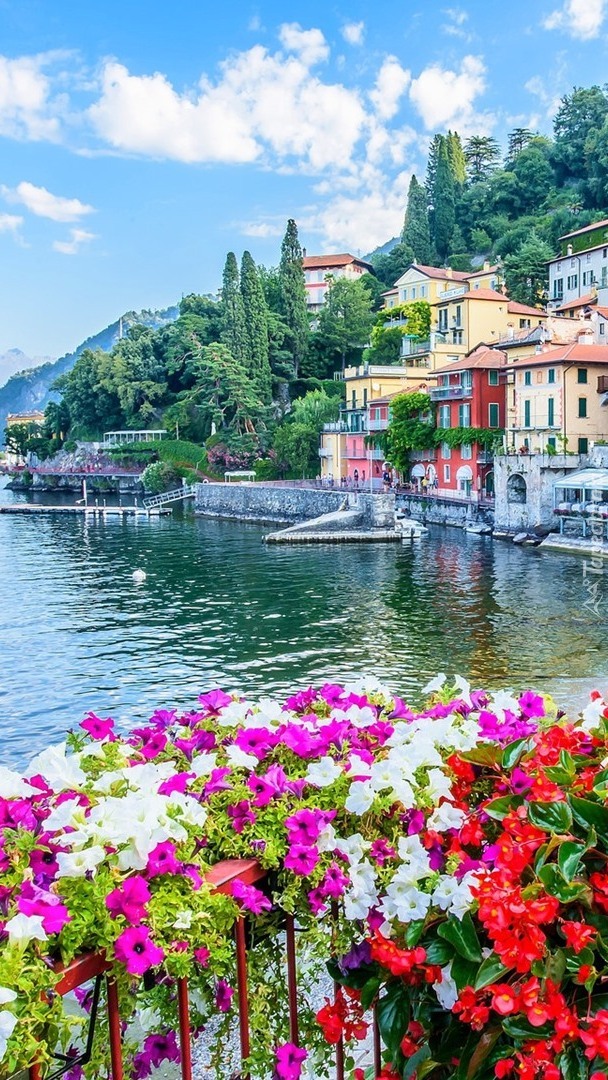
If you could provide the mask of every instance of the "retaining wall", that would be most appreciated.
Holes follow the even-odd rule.
[[[394,523],[395,496],[391,494],[374,495],[339,491],[329,491],[311,488],[290,488],[260,484],[238,484],[210,483],[196,485],[195,513],[201,515],[238,520],[284,523],[293,523],[307,520],[338,511],[346,505],[348,509],[357,510],[361,513],[361,528],[392,528]]]
[[[446,499],[436,496],[429,498],[416,497],[406,494],[398,494],[397,499],[398,509],[403,509],[407,515],[426,524],[448,525],[463,528],[468,525],[479,524],[494,526],[494,513],[492,508],[465,502],[459,503],[455,500]]]

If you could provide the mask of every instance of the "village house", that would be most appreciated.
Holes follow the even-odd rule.
[[[349,280],[356,280],[366,273],[374,274],[373,267],[368,263],[348,253],[339,254],[317,255],[309,256],[304,253],[303,262],[307,305],[309,312],[314,313],[319,311],[325,301],[330,279],[345,278]]]
[[[549,262],[549,294],[548,307],[550,311],[571,315],[596,303],[603,305],[608,304],[608,218],[559,237],[561,253]]]

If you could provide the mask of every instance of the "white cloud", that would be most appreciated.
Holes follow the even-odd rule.
[[[325,205],[298,217],[298,223],[302,232],[317,233],[321,238],[321,245],[329,249],[366,253],[401,231],[408,186],[411,176],[410,172],[402,172],[391,182],[379,171],[370,169],[365,190],[354,194],[338,194]]]
[[[378,117],[385,120],[393,117],[398,111],[400,99],[411,82],[411,72],[403,68],[395,56],[389,56],[384,61],[379,71],[374,88],[369,95]]]
[[[261,18],[259,14],[254,14],[250,19],[248,23],[248,30],[252,32],[257,32],[262,29],[262,25]]]
[[[444,33],[467,40],[471,40],[471,35],[464,29],[469,17],[467,12],[460,8],[445,8],[441,13],[446,17],[442,22],[441,28]]]
[[[303,30],[298,23],[282,24],[279,31],[279,39],[286,50],[295,53],[300,56],[302,62],[308,66],[312,66],[329,58],[329,47],[321,30],[315,27],[309,30]]]
[[[24,220],[22,216],[5,213],[0,213],[0,233],[6,232],[15,235],[22,225]]]
[[[2,186],[0,190],[5,199],[11,203],[22,204],[33,214],[58,222],[64,223],[78,221],[81,217],[94,212],[94,208],[75,198],[70,198],[54,195],[45,188],[23,181],[13,189]]]
[[[366,114],[357,91],[322,81],[310,72],[311,55],[319,56],[319,43],[303,42],[300,36],[314,33],[291,28],[286,36],[301,51],[299,56],[272,54],[259,45],[231,57],[221,65],[220,79],[214,84],[203,77],[196,92],[179,94],[162,73],[149,76],[132,76],[123,65],[109,61],[103,70],[101,98],[88,111],[98,134],[116,149],[187,162],[252,163],[269,152],[280,159],[294,156],[313,169],[348,165],[364,129]],[[301,50],[309,57],[305,64]]]
[[[38,56],[27,56],[15,58],[0,57],[0,135],[18,139],[39,140],[43,139],[55,141],[59,138],[60,126],[58,118],[52,115],[51,100],[51,82],[42,69],[48,62],[54,58],[54,54],[42,54]]]
[[[410,89],[410,98],[423,120],[427,129],[431,130],[452,125],[457,127],[459,131],[467,131],[474,116],[474,101],[485,89],[485,66],[480,57],[468,55],[461,60],[460,72],[443,68],[438,64],[433,64],[424,69],[417,78],[412,81]]]
[[[88,243],[96,238],[95,234],[82,229],[73,228],[69,230],[70,239],[66,241],[55,241],[52,246],[55,251],[65,255],[77,255],[84,244]]]
[[[544,28],[550,30],[558,29],[564,31],[572,37],[582,40],[590,40],[599,36],[607,11],[608,0],[564,0],[562,6],[551,13],[543,22]]]
[[[361,45],[363,43],[365,31],[365,23],[361,20],[360,22],[346,23],[342,28],[341,32],[344,39],[347,43],[353,46]]]
[[[285,222],[282,218],[280,223],[267,221],[255,222],[245,222],[240,226],[242,234],[250,237],[264,239],[274,237],[282,236],[285,229]]]

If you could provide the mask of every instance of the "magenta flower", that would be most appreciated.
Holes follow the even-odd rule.
[[[249,728],[239,730],[234,741],[237,746],[243,751],[254,755],[261,761],[273,746],[277,744],[278,740],[278,736],[274,735],[265,728]]]
[[[176,849],[175,844],[168,840],[159,844],[150,852],[146,869],[148,877],[151,878],[164,874],[178,874],[182,869],[182,864],[176,857]]]
[[[182,773],[178,772],[161,784],[158,789],[158,793],[164,795],[168,796],[175,792],[184,793],[187,789],[190,781],[195,778],[195,774],[186,772]]]
[[[177,714],[177,710],[168,710],[158,708],[152,715],[149,722],[150,724],[163,729],[171,725],[175,719]]]
[[[309,891],[307,895],[311,910],[314,915],[318,915],[324,913],[327,909],[326,897],[321,888],[319,887]]]
[[[165,1034],[152,1034],[147,1036],[144,1041],[143,1048],[143,1055],[147,1057],[152,1068],[157,1069],[164,1062],[172,1062],[179,1063],[181,1059],[180,1051],[177,1043],[175,1031],[170,1031]]]
[[[275,1073],[277,1080],[299,1080],[302,1069],[302,1065],[308,1056],[307,1051],[298,1047],[292,1043],[287,1043],[278,1047],[275,1052],[276,1060]]]
[[[123,916],[130,924],[138,924],[147,914],[146,904],[150,899],[150,889],[142,875],[138,874],[126,879],[121,886],[109,893],[105,900],[106,906],[113,917]]]
[[[228,767],[221,767],[213,770],[210,775],[209,780],[206,784],[203,790],[204,797],[206,798],[220,791],[230,789],[231,785],[227,781],[227,777],[230,776],[232,770]]]
[[[228,1012],[231,1008],[234,991],[223,979],[219,979],[216,986],[215,1005],[219,1012]]]
[[[90,711],[85,718],[79,725],[90,735],[92,739],[100,741],[108,737],[112,741],[116,740],[112,730],[114,726],[114,720],[110,718],[101,719]]]
[[[325,824],[325,817],[321,811],[303,808],[285,820],[289,841],[293,845],[312,845],[317,839]]]
[[[247,910],[254,914],[258,915],[265,911],[271,910],[272,906],[271,901],[266,897],[262,891],[253,886],[247,885],[237,880],[232,883],[232,896],[240,903],[242,908]]]
[[[389,859],[397,858],[397,852],[394,848],[390,846],[386,838],[382,837],[374,841],[370,848],[369,854],[370,858],[377,862],[379,866],[383,866]]]
[[[319,861],[319,853],[315,847],[305,846],[301,844],[293,844],[289,850],[284,860],[284,865],[286,869],[290,869],[296,874],[302,876],[308,876],[314,869]]]
[[[164,750],[167,743],[167,735],[162,731],[151,728],[134,729],[132,733],[133,738],[128,741],[135,746],[146,760],[152,760],[158,756]],[[137,745],[140,740],[142,745]]]
[[[143,926],[133,926],[127,928],[120,934],[115,943],[115,954],[117,959],[124,964],[129,973],[135,975],[142,975],[151,968],[159,965],[164,959],[164,951],[153,943],[148,927]]]
[[[210,951],[205,947],[200,947],[194,951],[194,957],[201,967],[207,967],[209,962],[210,956]]]
[[[198,891],[201,887],[203,883],[203,878],[195,864],[188,864],[183,867],[183,875],[191,880],[193,891]]]
[[[283,711],[291,711],[297,713],[303,713],[307,712],[311,704],[317,699],[318,693],[312,686],[293,695],[286,700],[283,706]]]
[[[324,878],[321,884],[321,890],[324,896],[334,899],[339,899],[343,894],[346,888],[349,884],[349,879],[338,863],[332,863],[328,869]]]
[[[284,745],[300,758],[307,759],[317,754],[320,746],[320,741],[318,735],[313,735],[310,731],[295,724],[289,724],[284,729],[281,736],[281,740]]]
[[[233,702],[233,698],[229,695],[219,689],[215,689],[205,694],[199,695],[198,702],[202,705],[204,710],[207,715],[218,715],[221,710]]]
[[[49,845],[48,849],[36,848],[30,853],[30,866],[35,878],[39,884],[48,883],[53,880],[59,868],[59,865],[56,858],[56,854],[60,849]]]
[[[252,824],[257,820],[257,816],[251,808],[250,803],[246,800],[242,800],[232,806],[228,806],[227,813],[232,820],[234,830],[238,833],[242,833],[248,824]]]
[[[41,916],[43,920],[43,928],[47,934],[58,934],[71,919],[67,908],[61,901],[59,896],[39,888],[27,880],[23,885],[18,901],[18,911],[25,915]]]
[[[518,700],[522,713],[525,717],[530,718],[543,717],[545,714],[545,707],[543,699],[541,696],[531,691],[526,691]]]

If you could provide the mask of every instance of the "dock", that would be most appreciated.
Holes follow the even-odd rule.
[[[311,532],[284,530],[264,536],[264,542],[271,544],[345,544],[368,543],[393,543],[401,541],[403,537],[401,533],[394,530],[361,530],[325,532]]]
[[[17,503],[9,505],[0,505],[0,514],[26,515],[41,514],[75,514],[90,517],[109,518],[142,518],[147,519],[171,514],[171,510],[159,508],[145,509],[137,507],[66,505],[54,505]]]

